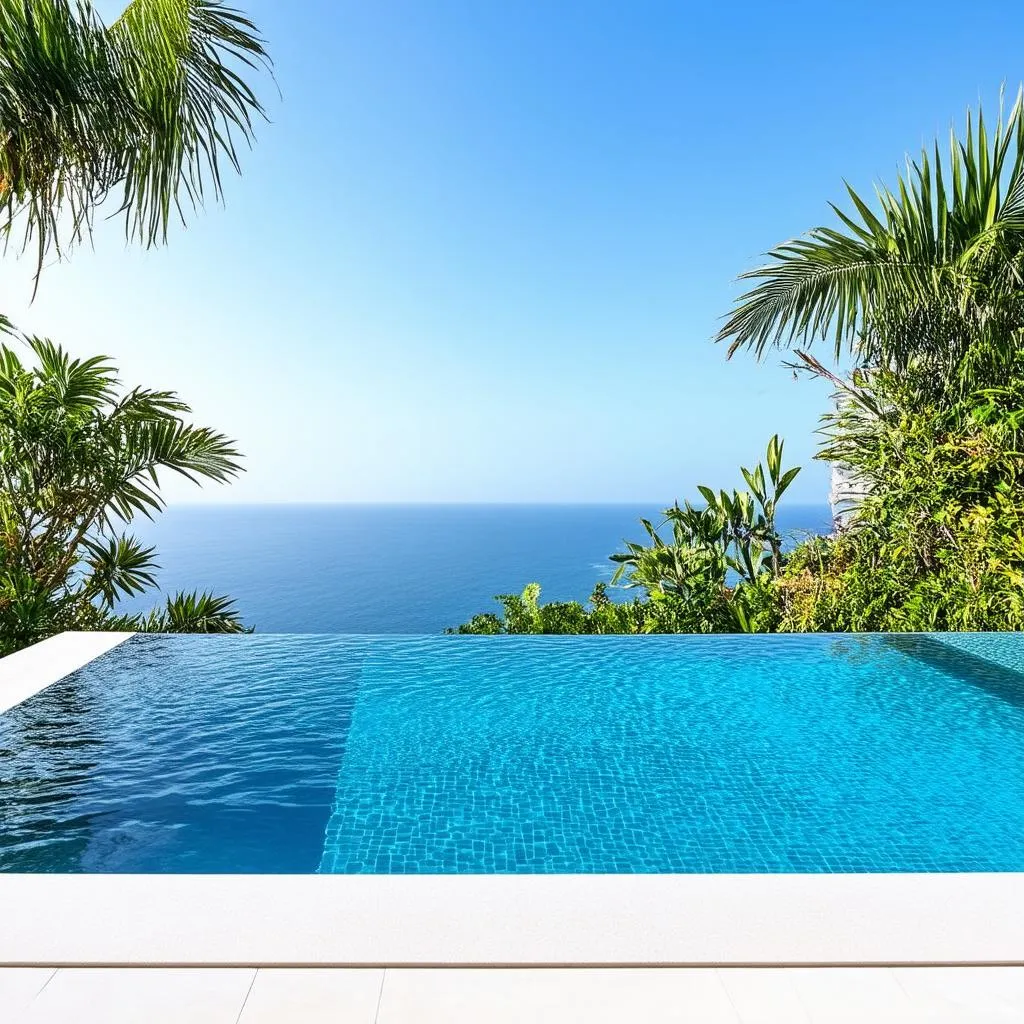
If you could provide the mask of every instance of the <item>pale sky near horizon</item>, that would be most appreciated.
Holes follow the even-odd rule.
[[[736,291],[734,278],[773,245],[829,219],[827,201],[841,201],[843,177],[865,192],[878,177],[891,181],[905,153],[948,131],[981,96],[993,114],[1001,82],[1013,93],[1024,74],[1020,48],[1024,10],[1008,3],[905,2],[733,4],[544,2],[235,0],[264,30],[280,85],[260,88],[271,115],[239,178],[226,179],[227,207],[210,206],[159,251],[125,250],[119,223],[102,226],[94,246],[45,271],[37,300],[29,304],[31,263],[8,254],[0,264],[1,307],[21,328],[50,336],[78,355],[110,354],[129,383],[174,388],[195,407],[197,419],[237,437],[249,471],[229,488],[169,488],[171,499],[195,501],[616,501],[650,505],[693,495],[696,483],[733,487],[776,430],[786,438],[788,459],[807,467],[791,491],[792,502],[824,502],[828,473],[809,461],[828,389],[792,377],[776,355],[759,365],[742,353],[730,362],[711,340]],[[120,3],[103,0],[101,13],[116,16]]]

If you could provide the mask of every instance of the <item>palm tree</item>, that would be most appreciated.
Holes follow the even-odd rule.
[[[151,518],[163,508],[159,474],[172,471],[198,483],[202,479],[225,483],[239,472],[238,452],[225,436],[183,420],[190,410],[174,393],[137,388],[123,391],[114,368],[103,356],[78,361],[47,339],[24,337],[35,363],[26,366],[13,348],[0,344],[0,654],[66,629],[130,628],[192,632],[233,632],[241,628],[229,600],[196,594],[172,596],[163,611],[129,620],[113,618],[117,600],[155,587],[155,552],[122,531],[138,514]]]
[[[0,231],[8,241],[20,221],[22,248],[34,247],[38,271],[50,251],[59,254],[91,232],[96,211],[109,200],[124,217],[127,239],[149,246],[163,242],[174,214],[182,219],[208,197],[223,198],[221,171],[225,163],[238,170],[237,143],[253,141],[253,122],[265,113],[244,74],[269,67],[268,55],[253,23],[218,0],[131,0],[121,17],[107,27],[87,0],[0,0]]]
[[[1024,113],[1020,92],[1006,120],[1001,115],[990,137],[980,109],[975,121],[969,112],[962,142],[951,131],[948,166],[944,169],[938,141],[898,176],[896,188],[877,187],[878,213],[847,184],[852,212],[833,206],[839,225],[817,228],[770,251],[768,264],[742,274],[741,279],[757,283],[742,295],[716,338],[729,344],[729,356],[742,347],[751,349],[761,358],[768,348],[798,346],[797,357],[816,373],[821,367],[805,350],[817,341],[831,339],[836,359],[847,351],[861,367],[912,375],[932,397],[955,398],[1000,381],[1021,356],[1024,325]]]

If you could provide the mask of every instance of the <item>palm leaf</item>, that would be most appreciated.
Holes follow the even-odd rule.
[[[1021,284],[1024,279],[1024,94],[1019,94],[1007,118],[1000,116],[992,133],[983,116],[968,116],[964,142],[951,133],[948,164],[944,166],[937,141],[897,177],[895,189],[879,187],[874,208],[847,184],[850,212],[832,206],[840,227],[819,227],[770,251],[767,264],[741,275],[741,280],[755,283],[739,299],[716,338],[727,343],[729,355],[748,347],[761,358],[769,348],[831,340],[836,358],[850,351],[861,364],[897,366],[926,363],[944,380],[970,389],[985,370],[977,339],[983,339],[994,359],[1003,361],[1020,347],[1024,318]]]
[[[51,249],[58,254],[91,232],[96,211],[112,196],[124,218],[128,239],[148,246],[164,242],[173,215],[183,219],[207,198],[223,198],[222,166],[239,169],[238,146],[252,143],[254,121],[266,115],[246,76],[269,67],[269,58],[254,24],[217,0],[133,0],[113,26],[105,27],[89,0],[5,0],[0,6],[0,230],[7,239],[21,222],[20,247],[34,246],[38,270]]]

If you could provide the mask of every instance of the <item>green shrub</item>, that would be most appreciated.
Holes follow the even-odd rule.
[[[159,480],[161,472],[174,472],[195,480],[227,481],[241,469],[233,443],[219,433],[183,421],[190,409],[171,392],[121,388],[114,367],[103,357],[76,361],[47,339],[24,338],[35,364],[25,365],[13,348],[0,344],[0,653],[5,654],[64,630],[118,629],[187,632],[235,632],[242,628],[231,600],[207,594],[183,594],[170,597],[163,608],[147,616],[116,616],[117,599],[137,595],[155,586],[156,552],[123,531],[137,515],[153,518],[163,507]]]

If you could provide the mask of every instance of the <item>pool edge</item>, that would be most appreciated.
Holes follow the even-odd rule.
[[[0,715],[6,712],[121,644],[135,634],[131,632],[75,632],[68,631],[56,635],[0,659]]]
[[[49,966],[597,967],[627,966],[664,967],[1024,965],[1024,873],[876,875],[510,875],[506,876],[0,875],[0,965]]]

